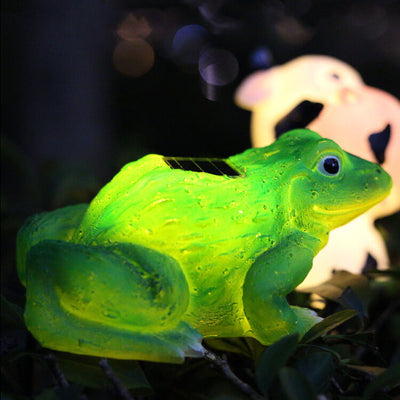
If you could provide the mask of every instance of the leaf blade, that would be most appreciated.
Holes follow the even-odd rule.
[[[287,335],[264,350],[260,355],[256,369],[256,379],[258,387],[264,395],[267,395],[268,391],[278,374],[279,369],[284,366],[289,358],[294,352],[298,343],[299,336],[296,332],[296,334]]]
[[[279,377],[281,384],[281,386],[286,395],[289,400],[312,400],[317,398],[316,393],[311,385],[304,375],[303,375],[295,369],[291,367],[283,367],[279,372]]]
[[[323,320],[312,327],[302,338],[301,343],[308,343],[324,335],[338,326],[357,315],[359,313],[355,310],[349,309],[351,310],[343,310],[331,315],[327,317]]]

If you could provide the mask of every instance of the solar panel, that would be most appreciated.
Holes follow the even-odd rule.
[[[187,171],[203,172],[215,175],[222,176],[237,177],[243,175],[235,169],[224,160],[223,159],[201,158],[193,158],[171,157],[164,157],[164,161],[169,165],[171,169],[179,169]]]

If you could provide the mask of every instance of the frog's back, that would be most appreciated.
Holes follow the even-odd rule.
[[[171,169],[162,155],[149,155],[127,165],[103,188],[92,202],[73,240],[86,245],[97,245],[115,242],[132,242],[138,240],[148,244],[163,238],[173,241],[192,243],[218,242],[226,238],[226,227],[238,226],[237,236],[241,237],[253,229],[250,225],[255,225],[254,230],[259,230],[257,219],[266,202],[260,191],[273,192],[264,181],[258,185],[244,176],[230,176],[176,169]],[[269,192],[269,203],[276,203]],[[255,191],[255,186],[260,186]]]

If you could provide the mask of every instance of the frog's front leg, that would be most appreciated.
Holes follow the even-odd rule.
[[[302,233],[290,235],[284,242],[277,245],[259,256],[250,268],[244,281],[243,292],[244,311],[248,320],[254,337],[264,344],[270,344],[287,334],[298,332],[302,335],[312,326],[321,320],[313,311],[303,308],[289,306],[285,296],[301,283],[311,268],[315,249],[319,247],[319,240]]]
[[[138,359],[169,362],[182,362],[185,356],[198,356],[202,354],[201,335],[181,319],[187,307],[189,295],[186,279],[178,263],[172,258],[151,249],[131,244],[117,244],[105,247],[86,246],[63,241],[45,240],[32,247],[27,256],[26,266],[27,276],[27,300],[25,319],[28,328],[44,347],[75,353],[125,359]]]

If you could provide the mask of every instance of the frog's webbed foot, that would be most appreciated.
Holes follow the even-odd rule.
[[[295,306],[291,306],[291,310],[295,313],[296,317],[296,321],[297,331],[302,336],[313,326],[323,320],[323,318],[319,317],[316,312],[310,309]]]
[[[182,362],[185,356],[202,356],[201,336],[197,331],[181,320],[188,304],[189,294],[186,279],[178,263],[170,257],[153,250],[140,246],[128,244],[118,244],[106,247],[86,246],[62,241],[46,240],[32,247],[28,254],[26,267],[27,275],[27,301],[25,317],[28,328],[43,346],[68,352],[114,358],[172,362]]]

